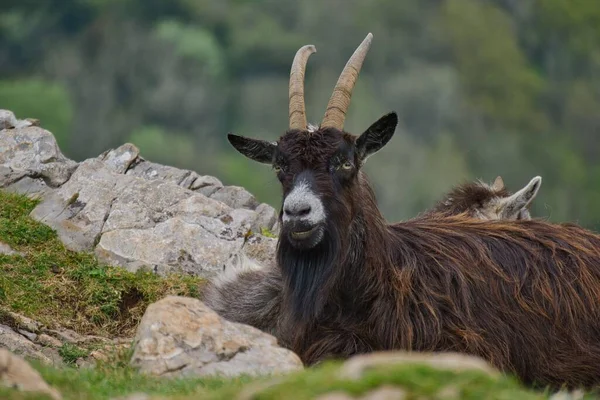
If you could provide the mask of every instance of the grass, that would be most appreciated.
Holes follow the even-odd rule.
[[[143,271],[132,273],[121,268],[100,266],[92,254],[71,252],[64,247],[53,230],[28,216],[37,202],[20,195],[11,194],[0,191],[0,240],[22,253],[25,257],[0,255],[0,304],[3,309],[16,312],[39,321],[49,327],[67,327],[81,334],[91,334],[109,336],[131,336],[147,306],[168,294],[197,297],[204,280],[199,278],[174,274],[166,277],[160,277],[151,272]]]
[[[253,387],[256,394],[245,398],[260,400],[277,400],[281,399],[298,400],[313,399],[325,393],[343,392],[357,398],[383,386],[392,386],[404,390],[407,399],[462,399],[535,400],[548,399],[550,394],[523,388],[515,379],[504,376],[492,377],[478,371],[457,372],[446,370],[438,370],[424,365],[408,365],[390,366],[369,370],[357,381],[338,378],[339,364],[332,362],[278,379],[275,385],[264,385],[273,378],[252,379],[247,377],[235,379],[203,378],[173,379],[161,379],[137,374],[127,366],[126,362],[112,362],[93,369],[75,369],[71,368],[57,369],[34,363],[46,381],[60,391],[66,400],[84,399],[99,400],[141,392],[173,400],[203,399],[208,400],[233,400],[241,393],[249,394]],[[0,389],[0,398],[9,400],[18,399],[44,399],[42,395],[27,395],[6,389]],[[590,394],[585,399],[597,398]]]

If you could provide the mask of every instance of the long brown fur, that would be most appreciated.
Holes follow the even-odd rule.
[[[277,268],[261,266],[242,256],[241,262],[226,266],[236,271],[225,271],[226,279],[220,279],[208,283],[203,290],[203,299],[206,304],[220,315],[228,320],[253,326],[277,337],[281,345],[287,345],[286,339],[282,332],[281,321],[282,283],[281,271]],[[493,214],[492,206],[495,200],[507,198],[512,194],[504,186],[496,187],[478,181],[457,185],[431,208],[422,214],[423,217],[434,214],[455,215],[463,214],[473,218],[479,218],[483,215],[489,215]],[[530,219],[529,213],[523,214],[524,210],[517,210],[517,219]]]
[[[293,176],[306,169],[314,172],[318,193],[328,209],[327,241],[308,251],[292,248],[283,230],[278,243],[278,263],[283,279],[282,328],[290,347],[309,365],[329,358],[342,358],[375,350],[456,351],[481,356],[502,370],[514,373],[528,384],[575,387],[597,385],[600,381],[600,236],[575,225],[556,225],[540,221],[478,221],[464,214],[453,216],[432,215],[394,224],[387,224],[377,206],[374,193],[365,175],[359,171],[353,172],[341,188],[333,184],[326,167],[338,148],[354,144],[354,137],[331,128],[312,133],[290,131],[278,141],[278,150],[288,158],[288,170],[279,174],[285,197],[293,184]]]

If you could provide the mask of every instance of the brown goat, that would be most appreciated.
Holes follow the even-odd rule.
[[[394,112],[384,115],[358,137],[342,131],[353,88],[372,37],[370,33],[349,60],[335,87],[323,120],[317,129],[306,124],[302,81],[308,56],[315,51],[314,46],[304,46],[296,53],[290,76],[290,128],[276,143],[229,134],[228,140],[240,153],[253,160],[273,166],[283,190],[283,202],[280,214],[281,228],[277,251],[277,264],[282,276],[282,329],[293,349],[308,366],[323,360],[379,350],[454,351],[481,356],[502,370],[514,373],[527,384],[575,387],[588,387],[600,384],[600,236],[575,225],[556,225],[541,221],[480,221],[462,214],[457,216],[433,215],[389,225],[378,209],[374,193],[361,168],[367,159],[386,145],[396,130],[398,118]]]
[[[248,324],[277,337],[281,345],[287,345],[286,339],[281,331],[282,276],[280,269],[262,266],[241,253],[234,256],[223,272],[203,289],[203,301],[221,316],[231,321]],[[431,209],[421,215],[425,216],[433,214],[456,215],[463,214],[483,220],[502,219],[510,220],[531,219],[527,208],[536,195],[541,185],[541,177],[535,177],[523,188],[512,195],[505,187],[502,179],[499,175],[491,186],[481,181],[465,183],[454,188]]]
[[[499,175],[491,186],[480,181],[465,183],[454,188],[430,210],[425,213],[440,213],[448,215],[458,215],[464,213],[471,217],[483,220],[530,220],[531,218],[528,208],[540,189],[542,178],[536,175],[525,187],[513,194],[506,189],[502,179]]]

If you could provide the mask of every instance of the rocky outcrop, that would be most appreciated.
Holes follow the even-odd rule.
[[[63,399],[61,395],[56,389],[49,386],[43,379],[40,374],[29,365],[26,361],[7,350],[0,348],[0,380],[4,386],[27,392],[34,392],[46,395],[55,400]]]
[[[174,296],[169,296],[148,307],[139,325],[134,342],[134,352],[130,363],[144,373],[163,377],[186,376],[217,376],[234,377],[242,375],[257,376],[290,372],[302,369],[302,364],[298,356],[289,350],[278,347],[274,337],[249,326],[230,322],[223,319],[197,299]]]
[[[259,262],[268,264],[273,263],[276,239],[260,234],[264,228],[277,232],[277,215],[275,210],[267,204],[259,204],[254,196],[241,187],[224,185],[215,177],[199,175],[195,172],[157,164],[143,159],[134,144],[127,144],[105,152],[96,158],[88,159],[78,163],[65,157],[61,152],[52,134],[28,121],[19,121],[7,110],[0,110],[0,150],[0,189],[41,197],[41,201],[31,214],[33,218],[54,228],[66,247],[75,251],[94,251],[101,262],[121,266],[131,271],[146,267],[160,274],[179,272],[210,278],[222,270],[231,258],[242,253]]]
[[[98,361],[106,359],[107,354],[128,348],[131,343],[131,338],[109,338],[87,335],[81,335],[69,329],[63,328],[52,329],[39,322],[10,311],[0,311],[0,348],[4,348],[19,356],[36,360],[44,364],[59,367],[64,366],[65,362],[60,354],[61,349],[66,345],[72,348],[87,349],[93,347],[94,351],[89,352],[83,351],[84,355],[73,361],[78,366],[92,366]]]

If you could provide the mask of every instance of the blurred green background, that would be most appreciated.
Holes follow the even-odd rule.
[[[453,184],[478,178],[490,182],[501,174],[510,190],[517,190],[538,174],[544,180],[531,214],[557,221],[574,221],[595,229],[600,228],[600,2],[588,0],[254,0],[3,0],[0,4],[0,108],[12,109],[19,118],[40,118],[44,127],[54,132],[65,155],[79,161],[130,141],[138,146],[146,159],[217,176],[226,184],[243,185],[263,201],[279,207],[280,187],[272,171],[235,153],[225,140],[228,132],[274,140],[287,129],[287,90],[290,64],[298,47],[313,43],[318,51],[309,61],[306,79],[306,97],[309,122],[320,123],[330,93],[347,59],[369,31],[375,38],[356,87],[345,128],[358,135],[384,113],[395,110],[402,120],[393,140],[365,166],[387,219],[406,219],[431,206]]]

